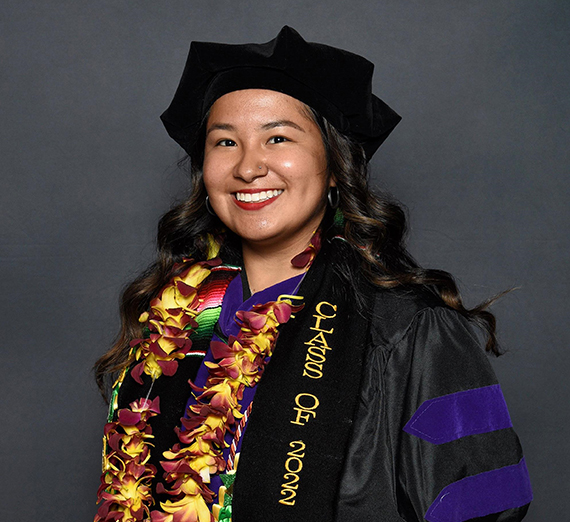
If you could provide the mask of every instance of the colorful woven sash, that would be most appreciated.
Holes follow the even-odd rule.
[[[221,312],[224,295],[232,279],[240,272],[241,268],[229,265],[222,265],[217,267],[213,267],[210,275],[201,285],[198,292],[198,298],[200,302],[198,309],[198,314],[195,319],[199,327],[192,333],[192,349],[185,357],[204,357],[207,353],[214,329]],[[131,367],[122,371],[113,387],[108,414],[108,422],[112,422],[115,418],[116,411],[118,407],[118,394],[125,377]]]

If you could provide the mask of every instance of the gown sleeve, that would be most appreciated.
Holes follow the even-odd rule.
[[[383,406],[386,410],[387,436],[393,475],[393,495],[400,518],[409,522],[461,522],[469,520],[492,522],[515,522],[523,519],[532,498],[530,483],[520,444],[513,428],[502,392],[479,339],[470,323],[455,311],[442,307],[419,310],[401,337],[386,351],[383,384]]]

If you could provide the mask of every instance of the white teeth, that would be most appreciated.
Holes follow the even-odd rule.
[[[235,196],[238,201],[249,202],[262,202],[275,197],[283,193],[283,190],[270,190],[266,191],[262,191],[257,193],[246,193],[236,192]]]

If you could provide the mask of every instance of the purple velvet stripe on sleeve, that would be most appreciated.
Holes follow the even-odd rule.
[[[518,464],[509,466],[467,477],[445,487],[427,511],[424,518],[430,522],[462,522],[473,518],[480,517],[514,508],[524,506],[532,501],[532,491],[524,457]]]
[[[428,400],[421,404],[404,428],[406,432],[434,444],[443,444],[466,436],[490,432],[511,427],[512,425],[506,404],[499,384],[468,390]]]

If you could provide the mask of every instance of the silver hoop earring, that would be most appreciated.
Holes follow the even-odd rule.
[[[330,186],[329,189],[327,196],[328,202],[330,207],[334,210],[338,208],[340,201],[340,196],[339,192],[338,187],[334,186]]]
[[[207,210],[210,215],[215,216],[217,216],[216,215],[210,204],[209,196],[206,196],[205,201],[205,205]]]

